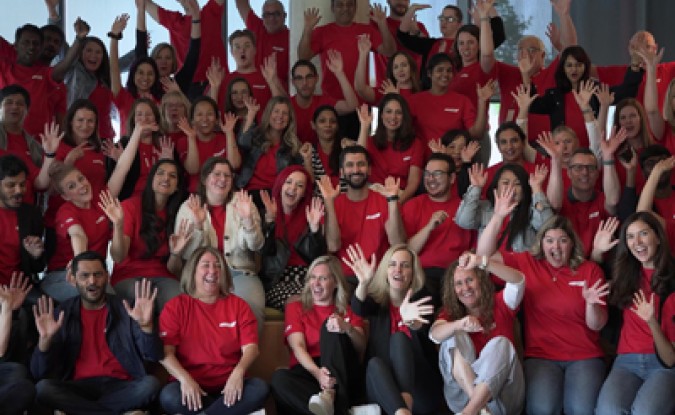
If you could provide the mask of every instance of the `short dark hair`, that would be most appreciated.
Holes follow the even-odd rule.
[[[106,272],[107,272],[106,261],[102,255],[95,251],[89,250],[90,251],[85,251],[77,255],[72,259],[71,264],[71,272],[73,275],[77,274],[78,269],[80,261],[99,261]]]
[[[15,177],[23,172],[27,177],[29,173],[28,168],[24,161],[18,157],[12,154],[8,154],[0,157],[0,180],[3,180],[7,177]]]
[[[453,175],[456,171],[456,167],[454,161],[452,157],[444,153],[432,153],[425,163],[425,165],[432,161],[442,161],[448,164],[448,173]]]
[[[314,75],[317,75],[318,73],[317,69],[315,64],[309,60],[303,59],[299,59],[301,60],[296,61],[291,70],[291,76],[294,76],[295,72],[298,67],[304,66],[310,68]]]
[[[52,24],[48,24],[41,27],[40,30],[43,35],[43,39],[44,37],[44,33],[50,31],[56,33],[60,37],[61,41],[61,42],[65,42],[65,35],[63,31],[59,26]]]
[[[671,156],[670,151],[665,147],[661,145],[657,144],[652,144],[643,149],[639,156],[639,163],[642,170],[644,171],[644,163],[649,159],[653,157],[657,157],[662,156],[666,158]]]
[[[594,157],[597,159],[596,155],[592,150],[587,147],[580,147],[576,149],[575,149],[572,154],[571,153],[570,159],[574,157],[574,156],[578,154],[585,155],[589,155]]]
[[[365,155],[367,161],[369,166],[371,163],[371,159],[369,154],[366,148],[360,145],[351,145],[343,148],[340,154],[339,162],[340,168],[343,168],[346,157],[349,154],[361,154]]]
[[[9,96],[18,94],[23,96],[27,107],[30,107],[30,95],[28,91],[22,86],[17,84],[12,84],[6,86],[0,90],[0,103]]]
[[[241,37],[246,37],[250,39],[254,45],[255,47],[256,45],[256,38],[255,34],[251,31],[247,29],[242,29],[244,30],[239,29],[241,30],[236,30],[232,33],[230,35],[228,38],[228,43],[230,47],[231,47],[234,40]]]
[[[30,24],[26,24],[16,29],[15,34],[15,42],[18,43],[21,37],[24,33],[29,32],[36,34],[40,38],[40,42],[43,43],[44,41],[44,36],[41,30],[36,25]]]
[[[200,96],[193,101],[189,111],[189,118],[191,122],[194,118],[195,111],[198,104],[204,102],[210,104],[214,111],[217,120],[219,119],[220,113],[217,102],[212,98],[208,96]]]
[[[503,131],[512,130],[516,132],[522,142],[526,141],[526,135],[522,128],[514,121],[506,121],[500,125],[496,131],[495,136],[495,141],[498,141],[498,138]]]
[[[463,21],[463,13],[461,9],[457,6],[453,5],[446,5],[443,9],[443,10],[450,9],[454,10],[457,15],[458,18],[460,23]]]

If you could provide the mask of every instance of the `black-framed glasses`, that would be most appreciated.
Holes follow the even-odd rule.
[[[440,178],[445,174],[449,175],[449,173],[445,171],[440,170],[436,170],[432,171],[425,170],[423,173],[424,177],[433,177],[434,179],[438,179]]]
[[[456,17],[454,16],[446,16],[440,15],[436,18],[441,22],[442,22],[450,23],[458,21],[457,22],[460,20]]]
[[[292,77],[292,80],[297,82],[311,80],[311,79],[315,79],[318,76],[315,74],[309,74],[304,76],[298,75],[296,75]]]
[[[275,11],[273,12],[266,12],[262,13],[262,17],[264,18],[268,18],[273,17],[278,18],[282,17],[284,13],[280,11]]]

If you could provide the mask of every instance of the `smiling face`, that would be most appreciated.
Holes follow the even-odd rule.
[[[448,155],[452,157],[454,162],[458,169],[462,166],[463,162],[462,163],[461,153],[464,149],[469,141],[468,138],[462,135],[457,135],[446,147],[446,151]]]
[[[323,110],[317,115],[316,120],[311,122],[312,127],[320,140],[334,140],[336,134],[338,130],[338,121],[336,116],[334,112],[330,110]]]
[[[19,64],[27,66],[32,66],[37,60],[42,49],[42,41],[39,34],[25,29],[15,44],[15,48],[17,55],[16,59]]]
[[[446,89],[453,78],[453,68],[450,62],[441,62],[433,67],[429,75],[431,80],[432,88],[437,89]]]
[[[212,299],[220,296],[221,284],[220,280],[224,277],[221,263],[216,256],[209,252],[205,252],[198,261],[196,267],[194,276],[195,282],[195,297],[202,299]]]
[[[349,25],[353,22],[356,12],[357,7],[356,0],[332,0],[331,9],[334,14],[334,19],[336,24],[341,26],[345,26]]]
[[[583,154],[577,153],[570,159],[567,170],[573,189],[582,192],[588,192],[594,189],[600,173],[598,169],[596,158],[592,155],[588,154]]]
[[[170,163],[162,163],[157,169],[155,174],[152,179],[152,188],[155,193],[156,194],[168,197],[176,192],[178,183],[178,172],[176,166]]]
[[[214,108],[209,102],[201,101],[195,106],[192,122],[193,126],[200,135],[207,136],[212,134],[217,124],[217,116]]]
[[[21,207],[26,189],[26,174],[22,172],[15,176],[6,177],[0,181],[0,207],[7,209],[17,209]]]
[[[392,70],[396,84],[399,84],[409,82],[411,77],[411,70],[410,63],[407,57],[403,54],[397,54],[394,59],[392,63]]]
[[[516,131],[511,129],[502,130],[497,138],[498,151],[502,154],[503,161],[506,163],[520,163],[523,159],[523,155],[524,143]]]
[[[18,126],[22,125],[28,110],[28,108],[25,97],[21,94],[12,94],[4,98],[0,104],[0,109],[2,122],[11,126]]]
[[[155,82],[156,78],[156,74],[154,68],[148,63],[143,63],[138,65],[137,69],[134,75],[134,82],[137,88],[139,93],[148,93]]]
[[[500,193],[505,191],[508,187],[513,186],[514,188],[514,193],[512,199],[513,202],[519,203],[522,199],[522,184],[516,175],[510,170],[503,170],[497,184],[497,189]]]
[[[220,205],[225,201],[232,189],[233,179],[233,175],[228,165],[223,163],[224,164],[215,164],[214,168],[208,175],[204,183],[206,190],[206,194],[210,204],[218,201]]]
[[[463,32],[458,35],[456,42],[457,42],[457,47],[463,63],[465,67],[466,66],[477,61],[478,57],[478,52],[479,48],[478,39],[471,34],[467,32]]]
[[[91,310],[101,308],[105,303],[106,288],[108,281],[108,274],[102,263],[97,260],[80,260],[77,265],[77,271],[74,277],[75,286],[79,292],[83,307]]]
[[[231,53],[236,63],[237,70],[246,70],[254,67],[256,51],[256,48],[252,39],[247,36],[240,36],[235,38],[231,42]]]
[[[568,55],[564,63],[564,68],[565,74],[568,79],[571,83],[575,90],[585,71],[585,64],[576,60],[572,55]]]
[[[140,102],[136,107],[134,113],[134,121],[135,125],[146,124],[156,124],[157,120],[153,111],[152,107],[148,104],[144,102]]]
[[[469,310],[477,308],[481,294],[479,279],[474,270],[469,270],[458,267],[455,270],[453,278],[455,294],[460,302]]]
[[[427,192],[431,198],[443,198],[447,196],[454,180],[454,172],[448,172],[449,167],[447,163],[441,160],[430,160],[426,165],[425,170],[423,174],[424,178],[424,185]]]
[[[387,132],[392,134],[401,127],[402,122],[403,118],[403,111],[400,103],[394,99],[390,99],[385,104],[381,113],[381,120],[382,124]]]
[[[550,229],[544,233],[541,243],[541,247],[545,258],[552,267],[557,268],[568,265],[574,245],[572,238],[562,229]]]
[[[369,165],[365,155],[360,153],[354,154],[345,154],[344,162],[341,170],[342,177],[346,180],[349,187],[355,189],[360,189],[366,186],[368,177],[370,173]]]
[[[393,253],[387,265],[387,280],[391,290],[400,293],[405,293],[411,286],[413,278],[413,257],[407,250],[403,249]]]
[[[619,126],[626,129],[627,139],[636,138],[641,132],[641,123],[640,114],[637,108],[631,105],[627,105],[620,109],[618,118],[619,120]]]
[[[277,1],[268,1],[263,5],[262,14],[263,24],[268,34],[273,34],[279,32],[285,27],[285,23],[286,13],[281,3]]]
[[[172,126],[177,126],[181,118],[187,117],[188,111],[182,99],[177,96],[167,96],[166,94],[162,101],[162,111],[164,119]]]
[[[315,266],[312,270],[309,276],[309,282],[313,303],[316,305],[326,306],[334,303],[334,297],[337,287],[337,283],[327,264],[322,263]]]
[[[158,69],[160,77],[166,77],[170,75],[172,71],[174,63],[174,54],[169,46],[165,46],[158,51],[154,57],[154,59]]]
[[[93,73],[97,71],[101,65],[103,60],[104,51],[99,44],[94,41],[88,41],[83,48],[81,57],[81,61],[87,71]]]
[[[447,39],[454,39],[458,30],[461,27],[462,23],[456,10],[452,8],[444,8],[439,19],[440,31],[443,37]]]
[[[283,103],[278,103],[274,105],[270,114],[269,126],[273,130],[281,133],[288,127],[290,119],[290,109],[287,104]]]
[[[634,257],[641,263],[643,267],[650,269],[654,268],[654,259],[660,242],[656,233],[648,224],[641,220],[637,220],[626,227],[626,243],[628,248]]]
[[[249,97],[251,96],[251,92],[247,83],[243,81],[239,81],[232,84],[231,90],[230,97],[232,101],[232,105],[234,106],[235,110],[245,110],[246,106],[244,102],[245,98]]]
[[[70,201],[75,205],[79,207],[87,206],[92,201],[92,194],[91,185],[87,178],[78,170],[74,169],[64,177],[58,184],[58,186],[61,192],[61,196],[65,201]]]
[[[94,133],[97,127],[97,118],[94,112],[87,108],[80,108],[75,113],[72,120],[71,126],[73,137],[75,144],[80,144],[87,141]]]
[[[307,183],[307,179],[306,175],[299,171],[295,171],[287,177],[281,188],[281,201],[284,212],[289,212],[296,208],[304,196],[305,194]]]

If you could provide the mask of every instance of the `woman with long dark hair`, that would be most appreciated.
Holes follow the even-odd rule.
[[[342,148],[342,140],[339,122],[339,116],[337,111],[333,106],[327,105],[322,105],[315,110],[311,124],[312,129],[315,131],[317,140],[313,147],[312,158],[312,164],[313,176],[316,181],[320,180],[322,176],[327,175],[330,179],[333,186],[337,186],[341,182],[339,168],[339,159]]]

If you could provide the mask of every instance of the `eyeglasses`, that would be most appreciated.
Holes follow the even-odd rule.
[[[425,170],[423,174],[425,178],[428,177],[433,177],[434,179],[438,179],[442,177],[445,174],[449,175],[449,173],[444,171],[438,170],[433,171],[429,171]]]
[[[284,13],[280,11],[276,11],[274,12],[266,12],[262,13],[262,17],[265,18],[269,18],[271,17],[278,18],[282,17]]]
[[[574,164],[567,167],[576,173],[580,173],[584,170],[586,170],[590,173],[594,173],[598,170],[598,166],[594,164],[590,164],[586,165],[582,164]]]
[[[447,23],[458,22],[461,20],[454,16],[446,16],[440,15],[436,18],[438,18],[439,22],[445,22]]]
[[[299,82],[302,81],[311,80],[317,77],[317,75],[313,74],[309,74],[305,76],[297,75],[292,77],[292,80],[295,81]]]

